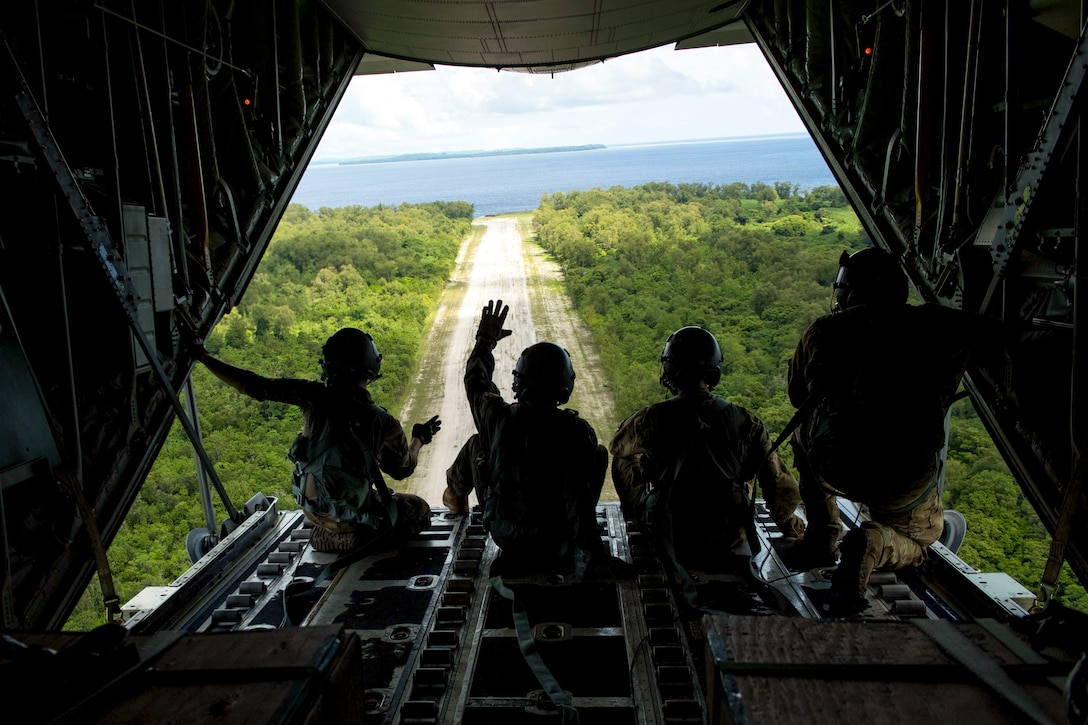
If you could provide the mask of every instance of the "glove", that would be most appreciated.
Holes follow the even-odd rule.
[[[418,423],[412,426],[412,437],[420,439],[423,444],[429,444],[432,440],[434,436],[441,428],[441,422],[436,414],[430,419],[424,423]]]
[[[198,337],[189,337],[183,334],[180,345],[185,354],[191,356],[194,361],[201,361],[208,352],[205,346],[205,342],[204,338]]]
[[[502,329],[509,310],[509,306],[504,306],[501,299],[496,301],[489,301],[487,306],[483,308],[482,316],[477,330],[476,339],[482,341],[488,341],[494,344],[500,340],[512,334],[512,330]]]

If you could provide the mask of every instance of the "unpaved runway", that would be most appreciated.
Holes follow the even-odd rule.
[[[477,245],[468,240],[463,244],[456,268],[442,298],[433,327],[427,339],[413,390],[400,415],[406,429],[438,412],[443,426],[433,442],[422,450],[417,471],[406,481],[393,484],[395,489],[417,493],[433,505],[441,505],[441,494],[445,487],[445,473],[463,443],[475,430],[463,386],[464,366],[475,340],[475,331],[483,308],[489,300],[500,299],[511,308],[505,325],[513,334],[500,342],[494,352],[496,361],[495,381],[505,399],[512,401],[512,371],[522,350],[541,339],[556,342],[570,351],[576,372],[575,393],[569,406],[580,410],[597,430],[600,440],[607,445],[613,431],[604,428],[611,424],[612,396],[605,386],[589,335],[571,313],[568,301],[554,282],[559,276],[555,265],[544,258],[539,249],[524,244],[515,218],[489,218],[476,221],[487,229]]]

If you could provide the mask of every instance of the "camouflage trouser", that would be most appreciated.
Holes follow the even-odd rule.
[[[458,496],[467,496],[475,489],[477,489],[477,498],[480,497],[477,484],[477,464],[485,459],[479,434],[472,434],[460,450],[452,465],[447,470],[446,475],[448,488]]]
[[[401,541],[413,537],[430,526],[431,514],[431,509],[427,501],[417,495],[404,493],[394,493],[393,496],[398,508],[398,520],[394,530],[394,537]]]
[[[883,543],[882,552],[875,568],[897,569],[916,565],[924,559],[926,548],[940,537],[943,530],[943,506],[939,489],[935,487],[920,503],[908,511],[895,510],[873,505],[868,506],[869,520],[862,523],[862,527],[871,529],[881,536]],[[817,550],[835,551],[842,528],[836,496],[827,492],[809,466],[802,448],[794,442],[794,464],[799,474],[800,491],[807,518],[807,526],[804,537],[807,543]],[[930,481],[921,481],[917,487],[920,493],[929,485]]]
[[[875,568],[896,569],[917,565],[923,561],[926,549],[939,538],[943,530],[943,507],[939,491],[935,487],[928,497],[918,506],[910,511],[898,513],[885,512],[874,508],[870,508],[870,520],[861,525],[866,528],[875,529],[883,538],[883,549]]]
[[[311,533],[310,544],[317,551],[336,553],[351,551],[364,545],[375,538],[375,531],[368,526],[351,525],[346,522],[326,522],[307,512],[307,516],[315,525]],[[393,497],[398,509],[397,522],[390,535],[383,537],[376,542],[376,546],[380,548],[394,547],[419,533],[430,525],[431,511],[429,504],[422,498],[412,494],[394,493]]]
[[[612,480],[620,501],[622,511],[627,521],[638,521],[640,517],[639,506],[645,486],[641,473],[641,464],[633,458],[627,458],[613,457],[611,466]]]

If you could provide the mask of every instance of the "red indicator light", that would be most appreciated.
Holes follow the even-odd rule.
[[[866,47],[864,51],[865,55],[871,55],[872,53],[872,48],[870,47]]]
[[[250,99],[246,98],[245,100],[244,98],[243,104],[247,106],[251,105],[251,103]]]

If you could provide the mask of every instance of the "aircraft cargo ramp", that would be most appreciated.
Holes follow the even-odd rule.
[[[184,713],[187,721],[304,722],[331,712],[374,723],[534,723],[562,721],[559,712],[521,651],[535,650],[584,723],[852,722],[954,713],[978,714],[988,721],[1066,722],[1062,689],[1076,654],[1033,651],[1024,630],[1028,592],[1000,575],[979,575],[938,542],[928,564],[903,576],[877,573],[870,587],[870,609],[852,621],[822,621],[819,604],[831,570],[791,571],[780,561],[781,535],[760,506],[758,521],[761,552],[750,558],[740,551],[722,572],[691,571],[700,600],[717,612],[700,611],[689,605],[677,580],[640,531],[629,528],[616,504],[600,504],[597,517],[615,556],[633,565],[633,577],[588,576],[579,561],[563,570],[529,571],[508,564],[480,525],[479,514],[455,515],[435,508],[430,527],[400,549],[341,559],[309,548],[309,525],[299,511],[279,512],[275,501],[264,500],[243,526],[169,587],[150,587],[126,605],[126,633],[106,649],[133,648],[139,656],[95,655],[118,671],[76,685],[53,705],[65,721],[161,721],[165,713]],[[528,618],[521,634],[512,606],[488,579],[499,571]],[[58,648],[80,636],[51,634],[47,646]]]

